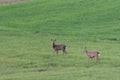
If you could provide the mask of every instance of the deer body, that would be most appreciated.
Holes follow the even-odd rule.
[[[99,60],[99,56],[100,56],[99,52],[88,52],[86,48],[84,48],[84,53],[86,53],[86,55],[87,55],[89,59],[96,58],[96,62],[97,61]]]
[[[62,44],[57,45],[59,44],[57,44],[56,46],[55,41],[57,41],[52,39],[51,41],[53,42],[52,46],[55,52],[58,54],[58,51],[61,50],[63,51],[63,54],[66,54],[66,45]]]

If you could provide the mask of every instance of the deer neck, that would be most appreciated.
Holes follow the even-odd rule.
[[[56,46],[54,42],[53,43],[53,48]]]
[[[86,53],[88,53],[87,49],[84,49],[84,53],[88,54]]]

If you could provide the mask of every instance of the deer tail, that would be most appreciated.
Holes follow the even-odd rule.
[[[98,51],[98,56],[100,56],[100,53]]]

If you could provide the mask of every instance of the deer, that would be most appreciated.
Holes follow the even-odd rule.
[[[86,46],[83,50],[83,51],[88,57],[88,59],[91,59],[96,58],[96,63],[99,59],[100,53],[98,52],[88,52],[86,48]]]
[[[54,53],[55,51],[57,55],[58,53],[58,51],[61,50],[63,51],[63,55],[67,54],[66,53],[66,45],[62,44],[58,44],[54,43],[56,42],[56,39],[51,39],[52,43],[52,48],[54,49]]]

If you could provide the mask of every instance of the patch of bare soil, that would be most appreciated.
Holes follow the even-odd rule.
[[[30,1],[28,0],[4,0],[0,1],[0,3],[1,5],[10,4],[21,2]]]

